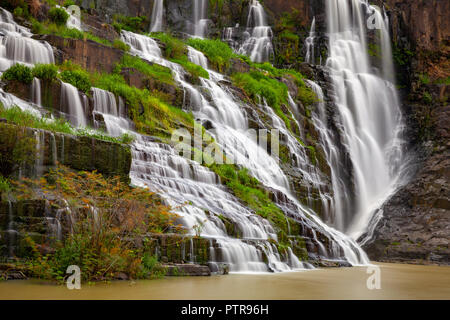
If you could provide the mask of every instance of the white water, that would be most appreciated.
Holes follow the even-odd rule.
[[[159,32],[163,30],[163,20],[164,0],[155,0],[154,3],[152,13],[151,21],[150,32]]]
[[[33,78],[32,85],[32,102],[39,106],[41,106],[41,83],[40,79],[36,78]]]
[[[268,61],[273,53],[272,38],[273,36],[271,28],[267,24],[266,17],[264,9],[258,0],[252,0],[250,5],[249,14],[247,22],[247,30],[245,34],[246,39],[239,50],[239,53],[248,55],[253,62],[263,62]]]
[[[25,64],[46,63],[54,63],[54,58],[51,46],[46,42],[41,42],[30,38],[32,35],[27,28],[17,25],[14,20],[11,13],[0,7],[0,29],[2,32],[0,35],[0,72],[2,72],[18,62]]]
[[[332,221],[333,225],[356,239],[366,231],[374,213],[398,185],[399,168],[403,160],[400,135],[403,128],[403,123],[395,86],[390,80],[393,74],[392,61],[387,21],[383,19],[380,12],[367,5],[366,1],[358,0],[345,1],[327,0],[327,15],[329,39],[329,57],[327,63],[334,86],[334,99],[342,127],[343,141],[351,160],[355,194],[351,195],[346,194],[339,185],[340,173],[332,158],[336,151],[329,147],[328,154],[333,172],[334,204],[335,215]],[[376,74],[369,63],[365,29],[365,14],[374,12],[382,19],[381,28],[383,69],[381,73],[385,78]]]
[[[66,114],[70,123],[76,127],[85,127],[87,124],[87,122],[83,105],[78,89],[72,85],[68,83],[61,82],[61,108]]]
[[[208,0],[191,0],[194,2],[193,5],[193,20],[194,26],[193,35],[197,37],[203,38],[205,37],[207,25],[209,20],[208,20],[207,16]]]
[[[305,42],[307,51],[306,53],[305,62],[310,63],[314,63],[315,57],[314,47],[314,43],[316,35],[315,26],[315,17],[314,17],[311,24],[311,27],[309,35],[306,39]]]
[[[326,226],[317,217],[306,218],[305,214],[315,216],[313,212],[299,204],[291,194],[288,180],[274,158],[271,157],[242,131],[248,128],[246,115],[243,108],[232,95],[220,83],[227,80],[221,75],[209,70],[210,80],[201,78],[201,86],[211,93],[212,102],[207,100],[198,89],[183,80],[184,71],[179,66],[164,59],[155,41],[147,37],[123,31],[122,39],[131,46],[131,52],[152,62],[161,64],[171,68],[177,81],[184,87],[189,96],[190,103],[186,106],[192,109],[197,119],[210,121],[216,130],[210,132],[223,150],[238,163],[245,164],[251,174],[267,186],[278,190],[281,206],[295,218],[302,221],[311,228],[316,229],[333,239],[334,246],[332,252],[323,253],[332,258],[344,258],[353,264],[367,263],[367,258],[352,240]],[[142,140],[135,144],[142,148],[134,156],[134,163],[139,164],[132,172],[134,184],[140,181],[137,176],[141,175],[141,184],[155,188],[155,178],[160,185],[157,189],[162,189],[169,202],[185,202],[188,198],[190,205],[183,207],[183,215],[187,221],[195,220],[190,224],[206,218],[205,229],[211,222],[217,223],[216,215],[222,211],[241,227],[240,219],[244,218],[248,212],[245,208],[224,211],[223,204],[227,203],[224,199],[233,199],[228,205],[238,205],[234,196],[217,191],[222,188],[216,181],[217,188],[211,181],[211,177],[207,180],[208,190],[203,190],[201,186],[206,177],[191,177],[186,175],[194,165],[195,171],[206,172],[210,175],[215,175],[196,163],[177,156],[175,161],[173,155],[167,156],[171,161],[156,158],[162,151],[155,151],[144,157],[141,153],[147,153],[149,148],[156,148],[155,144],[147,141],[147,146],[141,146]],[[221,246],[227,249],[227,261],[233,261],[232,271],[260,271],[261,249],[272,263],[270,265],[278,270],[287,270],[300,263],[292,263],[289,267],[286,262],[293,258],[281,259],[271,246],[263,242],[263,249],[258,245],[259,251],[240,240],[228,238],[223,231],[217,233],[217,228],[208,227],[209,231],[206,235],[221,239]],[[208,70],[207,61],[203,54],[189,47],[189,59]],[[272,232],[262,229],[264,237],[258,239],[269,238]],[[159,149],[164,148],[169,153],[173,153],[170,147],[160,144]],[[251,215],[252,219],[249,227],[261,218]],[[210,215],[206,217],[202,208],[208,208]],[[175,166],[176,170],[173,182],[170,178]],[[273,114],[273,121],[282,121]],[[313,244],[317,246],[318,239],[312,239]],[[142,177],[142,173],[150,170],[149,174]],[[184,185],[188,177],[189,189]],[[158,169],[155,174],[153,167],[157,164]],[[222,206],[217,207],[217,200]]]

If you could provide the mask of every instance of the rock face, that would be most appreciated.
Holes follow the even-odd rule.
[[[68,39],[52,35],[46,35],[41,37],[41,39],[46,41],[58,49],[56,56],[58,64],[68,60],[69,60],[80,66],[90,72],[103,72],[112,73],[114,69],[115,64],[120,61],[124,53],[123,51],[89,40]]]
[[[449,85],[438,80],[450,77],[449,51],[450,29],[448,18],[449,2],[437,0],[431,1],[387,0],[386,4],[391,18],[394,47],[394,54],[399,82],[405,87],[401,92],[407,126],[407,136],[416,155],[417,168],[410,181],[393,195],[383,206],[383,217],[375,229],[372,241],[364,246],[372,260],[396,262],[450,264],[450,251],[449,247],[450,237],[450,160],[449,144],[450,113],[448,105]]]
[[[447,145],[442,151],[430,157],[410,183],[403,187],[383,206],[383,217],[375,231],[373,241],[364,247],[371,259],[379,261],[396,262],[450,264],[450,189],[449,185],[450,177],[450,161]]]
[[[55,165],[57,162],[76,170],[92,171],[96,170],[100,173],[110,176],[120,176],[123,181],[129,182],[129,173],[131,165],[131,152],[129,146],[103,141],[88,137],[81,137],[58,133],[53,133],[43,130],[24,128],[9,124],[4,123],[0,123],[0,150],[2,154],[0,161],[1,172],[4,176],[17,175],[20,169],[24,175],[32,177],[38,172],[44,172],[48,168]],[[41,148],[38,154],[36,150],[39,142]],[[23,161],[27,161],[24,168]],[[22,146],[25,142],[27,146]]]

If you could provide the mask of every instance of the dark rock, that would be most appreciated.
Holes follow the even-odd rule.
[[[162,267],[166,268],[166,275],[169,276],[210,276],[211,272],[208,266],[203,265],[189,264],[172,264],[170,265],[165,265]]]

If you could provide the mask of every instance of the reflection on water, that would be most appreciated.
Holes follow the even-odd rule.
[[[149,281],[125,282],[117,282],[109,284],[84,285],[80,291],[70,291],[64,286],[49,285],[36,280],[30,281],[16,281],[0,282],[0,299],[148,299],[152,300],[179,299],[332,299],[450,299],[450,267],[404,265],[402,264],[379,264],[381,268],[381,290],[368,290],[366,286],[368,275],[364,267],[318,270],[277,274],[262,274],[254,275],[234,274],[226,276],[170,278]]]

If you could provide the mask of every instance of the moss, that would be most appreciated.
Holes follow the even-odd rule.
[[[187,42],[187,44],[200,51],[204,53],[214,68],[220,72],[222,72],[229,67],[231,58],[234,56],[232,49],[225,43],[217,39],[204,39],[190,38]]]

